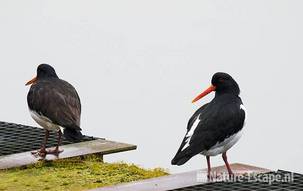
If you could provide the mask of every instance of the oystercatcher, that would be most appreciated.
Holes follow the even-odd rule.
[[[72,141],[80,140],[82,137],[80,125],[81,105],[79,96],[74,87],[66,81],[59,79],[53,67],[47,64],[40,64],[37,69],[37,76],[25,84],[28,85],[32,84],[28,93],[27,98],[28,105],[32,118],[41,126],[45,129],[45,138],[40,150],[32,153],[32,154],[44,157],[48,154],[52,154],[57,155],[63,151],[59,149],[62,133],[60,128],[64,128],[63,133],[66,139]],[[55,149],[51,150],[46,150],[46,146],[50,130],[58,131],[58,143]]]
[[[238,84],[230,75],[226,73],[218,72],[213,75],[211,82],[211,86],[195,98],[192,102],[194,103],[211,92],[215,90],[215,96],[212,101],[204,105],[196,111],[190,119],[187,126],[187,131],[179,149],[174,157],[171,161],[172,165],[182,165],[194,156],[198,154],[206,155],[208,170],[208,178],[212,177],[211,175],[210,156],[215,156],[221,153],[230,177],[233,173],[228,162],[226,152],[239,140],[244,123],[245,117],[245,108],[240,97],[239,98],[240,90]]]

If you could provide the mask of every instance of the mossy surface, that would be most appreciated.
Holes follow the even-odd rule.
[[[0,170],[0,191],[6,190],[9,191],[34,191],[38,190],[61,191],[66,191],[70,190],[75,191],[86,190],[104,186],[111,185],[156,177],[167,175],[166,171],[160,168],[150,169],[144,169],[132,164],[127,164],[122,162],[116,163],[103,163],[100,158],[93,156],[80,160],[80,158],[67,159],[54,161],[40,162],[36,164],[21,168],[17,168],[6,170]]]

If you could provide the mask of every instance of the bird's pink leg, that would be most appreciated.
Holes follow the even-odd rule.
[[[229,174],[229,176],[233,176],[234,175],[232,171],[228,162],[226,153],[225,151],[222,155],[222,157],[224,161]]]
[[[46,149],[46,145],[48,140],[49,135],[49,131],[45,129],[45,135],[44,140],[41,146],[40,150],[31,152],[31,154],[36,155],[34,156],[39,156],[43,158],[45,158],[45,157],[47,153]]]
[[[211,172],[210,158],[210,156],[206,156],[207,162],[208,171],[207,172],[207,176],[209,180],[212,179]]]
[[[47,151],[47,154],[52,154],[58,156],[62,151],[63,153],[63,150],[59,150],[59,146],[61,145],[62,135],[62,133],[60,129],[59,129],[57,133],[58,133],[58,143],[55,149]]]

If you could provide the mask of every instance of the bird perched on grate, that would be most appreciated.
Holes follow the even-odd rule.
[[[226,153],[240,138],[245,118],[245,108],[240,97],[239,98],[240,90],[238,84],[229,74],[220,72],[213,75],[211,83],[212,85],[202,93],[195,98],[192,102],[196,102],[197,101],[211,92],[215,90],[215,96],[212,101],[204,105],[195,112],[188,122],[187,131],[179,148],[175,156],[171,161],[172,165],[182,165],[194,156],[198,154],[206,155],[208,170],[208,177],[212,178],[211,173],[210,156],[215,156],[221,153],[230,177],[233,173],[228,162]]]
[[[81,133],[80,123],[81,107],[80,99],[76,90],[72,85],[58,77],[53,67],[47,64],[40,64],[37,69],[37,73],[36,77],[26,83],[26,85],[31,85],[30,89],[27,96],[27,100],[30,113],[33,119],[41,126],[45,129],[45,137],[41,149],[31,153],[45,158],[46,154],[53,154],[58,156],[63,150],[59,150],[62,135],[61,128],[63,129],[63,133],[66,139],[75,142],[73,141],[81,140],[83,136]],[[58,135],[58,143],[54,150],[46,150],[46,146],[49,135],[49,131],[57,131]]]

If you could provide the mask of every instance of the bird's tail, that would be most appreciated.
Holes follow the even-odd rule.
[[[68,141],[75,142],[82,140],[83,136],[81,132],[81,130],[79,127],[78,129],[72,128],[64,128],[64,131],[63,132],[64,136]]]
[[[172,160],[171,163],[173,165],[178,165],[178,166],[182,165],[192,158],[193,156],[192,154],[187,152],[187,149],[183,150],[185,151],[178,152]]]

